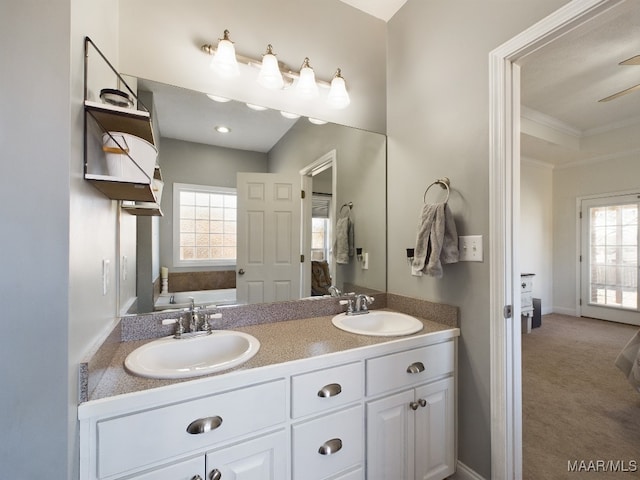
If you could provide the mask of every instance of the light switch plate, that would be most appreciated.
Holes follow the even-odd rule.
[[[481,235],[472,235],[468,236],[459,236],[459,261],[468,261],[483,262],[483,243]]]

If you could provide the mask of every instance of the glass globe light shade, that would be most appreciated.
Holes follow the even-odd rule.
[[[346,89],[346,85],[344,79],[341,75],[339,68],[331,83],[330,90],[327,97],[327,101],[331,107],[338,109],[346,108],[350,103],[350,98],[348,93]]]
[[[260,72],[256,81],[262,86],[269,89],[282,89],[284,86],[284,82],[278,63],[276,56],[272,52],[272,47],[269,45],[266,53],[263,57]]]
[[[310,67],[308,58],[306,58],[299,73],[299,77],[296,88],[296,91],[299,96],[306,99],[314,98],[318,96],[318,87],[315,80],[315,75],[313,69]]]
[[[229,32],[225,30],[223,39],[220,39],[216,50],[211,62],[211,68],[219,75],[224,78],[230,78],[238,76],[240,73],[236,57],[234,45],[229,39]]]

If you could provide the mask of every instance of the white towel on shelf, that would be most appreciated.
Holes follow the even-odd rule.
[[[442,264],[456,263],[459,259],[457,231],[452,213],[446,203],[424,204],[419,220],[411,275],[418,276],[425,274],[438,278],[443,276]]]
[[[348,264],[351,258],[354,254],[354,226],[349,216],[338,218],[336,225],[336,237],[335,248],[336,262],[339,264]]]

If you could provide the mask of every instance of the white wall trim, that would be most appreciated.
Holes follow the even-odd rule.
[[[452,476],[448,477],[451,480],[487,480],[462,462],[458,461],[456,467],[456,472]]]
[[[593,164],[629,157],[636,156],[640,154],[640,149],[632,149],[625,151],[619,152],[598,156],[592,158],[573,161],[567,162],[558,165],[554,168],[561,169],[577,167],[581,167]]]
[[[582,131],[556,118],[533,109],[523,106],[521,114],[522,118],[529,120],[533,122],[561,133],[578,139],[582,137]]]
[[[579,316],[578,312],[574,309],[563,307],[557,306],[553,306],[552,310],[553,311],[548,313],[554,313],[572,316],[576,317]]]
[[[490,313],[491,399],[491,431],[492,479],[514,480],[522,478],[521,345],[520,322],[503,318],[504,305],[513,305],[513,318],[519,318],[519,307],[512,302],[516,292],[514,280],[518,277],[518,253],[517,248],[519,199],[520,187],[519,182],[520,90],[519,67],[514,63],[590,19],[614,6],[622,0],[574,0],[510,40],[489,54],[490,120],[490,236]]]

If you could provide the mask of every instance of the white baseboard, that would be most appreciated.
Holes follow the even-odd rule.
[[[573,316],[579,316],[574,308],[570,308],[560,307],[554,306],[551,313],[555,313]]]
[[[464,464],[458,460],[456,467],[456,472],[451,476],[446,478],[450,480],[486,480],[486,479]]]

